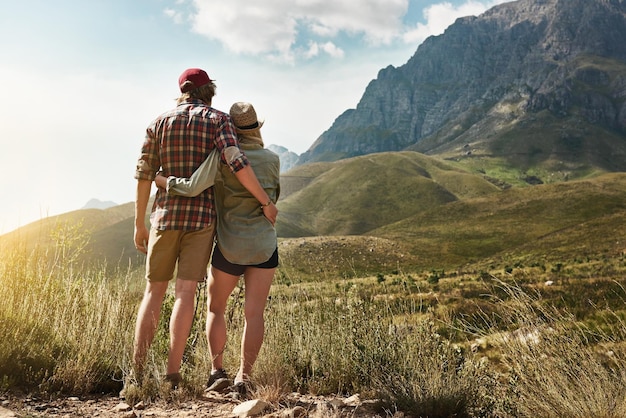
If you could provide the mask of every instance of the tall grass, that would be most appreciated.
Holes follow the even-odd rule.
[[[602,328],[591,327],[577,320],[574,315],[550,305],[540,304],[540,297],[523,292],[519,287],[502,284],[502,288],[509,298],[507,314],[502,316],[506,328],[514,332],[492,333],[491,339],[501,356],[502,362],[508,372],[507,399],[509,399],[508,410],[513,416],[536,417],[569,417],[573,418],[594,417],[614,418],[626,416],[626,346],[624,342],[626,324],[620,315],[605,310],[607,320]]]
[[[428,276],[413,277],[402,274],[387,282],[385,277],[332,279],[328,273],[325,282],[314,283],[289,276],[293,271],[280,271],[267,305],[265,342],[253,372],[254,394],[278,404],[294,391],[320,395],[347,395],[359,393],[362,398],[377,399],[381,416],[399,410],[423,417],[626,417],[626,353],[625,346],[626,326],[620,313],[594,305],[593,326],[588,326],[562,308],[548,303],[539,295],[502,282],[495,289],[484,288],[471,314],[420,300],[436,291],[459,292],[448,282],[429,283]],[[144,287],[142,268],[121,270],[110,276],[106,267],[79,265],[77,256],[85,242],[78,236],[68,240],[64,230],[53,249],[26,252],[23,248],[4,248],[0,260],[0,336],[0,389],[33,392],[84,394],[99,392],[116,393],[129,376],[135,313]],[[186,381],[177,396],[198,397],[208,376],[210,361],[203,332],[206,304],[200,288],[196,318],[182,369]],[[147,400],[165,396],[160,384],[167,356],[167,320],[163,318],[150,354],[150,380],[134,396]],[[229,303],[228,317],[229,339],[225,352],[225,365],[232,374],[238,366],[244,289],[236,289]],[[477,352],[468,349],[473,338],[489,341]],[[172,300],[168,295],[162,317],[167,319]]]
[[[113,277],[107,277],[104,267],[83,268],[75,263],[76,251],[80,251],[79,242],[58,240],[55,247],[49,251],[37,248],[29,252],[22,248],[3,249],[0,265],[0,292],[2,299],[0,306],[0,334],[6,337],[0,340],[0,373],[6,386],[31,390],[35,388],[54,391],[85,392],[111,390],[121,378],[120,365],[132,336],[134,303],[137,293],[133,288],[130,274],[121,272]]]
[[[257,379],[271,381],[278,367],[283,369],[280,374],[285,377],[283,384],[298,391],[319,394],[337,393],[346,395],[356,393],[383,401],[381,407],[391,410],[421,411],[424,416],[469,416],[469,412],[490,408],[491,402],[485,398],[488,388],[494,381],[483,365],[463,356],[461,350],[438,335],[433,322],[427,319],[400,320],[388,304],[379,302],[359,291],[359,285],[351,285],[333,297],[297,292],[284,299],[273,299],[267,313],[270,325],[267,332],[267,343],[257,366]],[[410,305],[403,308],[406,319],[417,313],[417,307]]]

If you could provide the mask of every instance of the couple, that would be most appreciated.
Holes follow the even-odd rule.
[[[176,108],[161,115],[148,127],[135,174],[137,181],[134,241],[137,249],[147,254],[146,267],[146,288],[137,316],[133,357],[134,370],[138,378],[142,377],[148,352],[158,325],[162,303],[170,281],[176,270],[175,298],[169,325],[170,335],[166,380],[176,388],[182,380],[180,369],[186,343],[193,322],[195,295],[198,283],[205,279],[209,259],[211,263],[208,288],[207,336],[213,364],[208,387],[224,389],[224,382],[229,382],[222,366],[222,356],[226,341],[226,326],[224,314],[229,296],[243,273],[245,284],[245,326],[242,338],[240,367],[234,379],[234,390],[245,395],[247,381],[263,340],[264,327],[263,312],[278,259],[276,235],[274,225],[278,211],[275,206],[279,191],[279,161],[275,154],[263,148],[259,124],[252,104],[236,102],[231,109],[231,116],[210,106],[217,87],[204,70],[192,68],[185,71],[179,78],[180,95]],[[150,216],[151,227],[149,232],[144,221],[153,179],[159,186]],[[217,245],[212,246],[217,233]]]

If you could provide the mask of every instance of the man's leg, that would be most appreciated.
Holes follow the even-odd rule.
[[[186,345],[194,319],[195,297],[199,281],[203,281],[207,273],[207,267],[213,243],[214,231],[214,225],[203,229],[183,232],[179,244],[178,270],[175,286],[174,302],[170,319],[170,341],[166,377],[179,373]],[[171,380],[175,383],[178,376]]]
[[[239,277],[224,272],[212,266],[210,270],[209,280],[207,288],[207,302],[208,308],[206,326],[207,339],[209,346],[209,350],[212,360],[212,369],[213,371],[223,368],[223,353],[227,339],[227,332],[225,318],[225,312],[229,296],[237,284]]]
[[[247,380],[251,372],[263,342],[264,334],[264,312],[275,270],[275,268],[267,269],[248,267],[245,272],[244,276],[245,284],[245,323],[241,345],[241,361],[239,370],[235,379],[236,382]]]
[[[135,332],[133,360],[135,372],[137,377],[141,376],[144,370],[148,350],[153,340],[159,321],[162,302],[168,286],[168,282],[147,282],[143,298],[138,311]]]
[[[195,296],[198,282],[190,280],[185,280],[177,279],[175,287],[175,299],[170,320],[170,343],[167,370],[167,375],[178,373],[180,369],[184,352],[194,319]]]

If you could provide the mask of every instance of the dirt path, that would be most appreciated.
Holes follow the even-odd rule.
[[[218,418],[235,417],[234,410],[241,402],[215,395],[206,395],[201,398],[169,403],[162,401],[154,403],[142,403],[131,406],[116,396],[108,396],[84,398],[70,397],[47,399],[12,396],[5,394],[0,397],[0,418],[24,418],[57,417],[67,418],[82,417],[115,418],[171,417],[176,418]],[[352,417],[356,418],[375,417],[384,417],[405,418],[403,413],[376,412],[376,402],[360,402],[358,395],[350,398],[340,398],[318,397],[307,395],[292,394],[278,405],[270,405],[261,413],[255,416],[264,417],[285,418],[289,417],[332,418]]]

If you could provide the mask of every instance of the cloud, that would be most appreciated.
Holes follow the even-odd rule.
[[[170,8],[168,8],[164,10],[164,14],[170,18],[177,24],[182,24],[184,21],[184,14],[180,12]]]
[[[419,44],[424,41],[427,37],[441,34],[458,18],[472,15],[477,16],[496,4],[502,3],[509,0],[494,0],[487,2],[483,2],[470,0],[465,3],[455,6],[448,2],[434,4],[424,9],[423,13],[426,23],[419,23],[405,32],[402,37],[406,43]]]
[[[296,2],[298,9],[298,19],[307,25],[307,28],[318,35],[335,36],[340,32],[344,32],[349,35],[356,36],[363,36],[368,43],[375,44],[388,44],[396,37],[402,25],[402,20],[408,9],[408,0],[361,0],[356,8],[353,0],[301,0]],[[286,0],[286,6],[293,2]]]
[[[336,58],[342,58],[344,55],[344,51],[331,42],[327,42],[322,45],[321,46],[323,51],[327,53],[329,55]]]
[[[319,56],[320,52],[323,52],[330,56],[334,58],[344,58],[345,53],[342,49],[338,47],[333,43],[329,41],[321,44],[316,42],[310,42],[308,49],[304,52],[303,56],[308,59],[313,58]]]
[[[193,6],[188,11],[193,31],[210,39],[220,42],[225,49],[235,54],[260,55],[283,61],[292,62],[297,58],[312,58],[322,51],[333,57],[343,57],[343,51],[330,41],[341,33],[354,38],[362,38],[366,43],[374,45],[387,44],[396,38],[402,30],[402,20],[408,9],[408,0],[361,0],[356,8],[353,0],[269,0],[262,2],[252,3],[245,0],[231,0],[227,2],[215,0],[193,0]],[[180,12],[169,10],[165,13],[176,21],[181,21]],[[317,44],[317,51],[310,49],[311,42]]]

